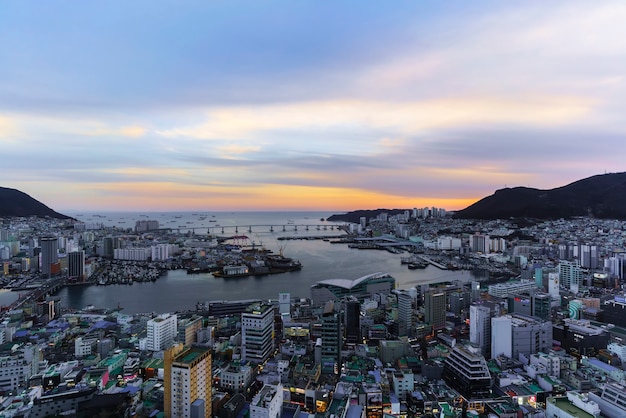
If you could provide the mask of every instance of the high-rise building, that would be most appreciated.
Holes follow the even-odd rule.
[[[434,330],[442,329],[445,327],[446,315],[446,293],[442,290],[431,290],[425,293],[424,304],[425,312],[424,321],[432,326]]]
[[[330,301],[326,303],[321,319],[322,357],[322,373],[337,374],[341,366],[341,348],[343,344],[342,337],[342,328],[341,330],[342,321],[341,314],[335,309],[334,302]]]
[[[569,290],[578,290],[578,286],[582,285],[582,271],[579,264],[577,260],[572,262],[560,260],[558,267],[560,286],[565,288]]]
[[[546,351],[552,347],[553,338],[551,322],[523,315],[513,314],[492,318],[492,324],[491,353],[492,359],[501,354],[511,358],[517,360],[520,354],[528,355]]]
[[[580,257],[580,265],[585,268],[594,270],[598,268],[598,263],[599,259],[598,254],[598,250],[596,245],[580,245],[579,251]]]
[[[52,265],[58,263],[58,242],[57,238],[52,236],[44,237],[40,238],[41,250],[41,273],[49,277],[52,273],[53,269]]]
[[[478,252],[486,254],[490,252],[490,239],[488,235],[476,234],[472,234],[474,235],[470,235],[470,249],[474,252]]]
[[[152,319],[147,322],[147,328],[146,349],[152,351],[160,351],[169,348],[175,340],[177,335],[177,316],[174,314],[164,313]]]
[[[85,255],[84,251],[76,251],[68,253],[68,277],[73,278],[77,281],[83,281],[85,277]]]
[[[266,303],[258,303],[249,306],[242,314],[241,321],[242,343],[242,360],[246,360],[256,364],[262,363],[269,358],[274,349],[274,312],[272,306]]]
[[[411,295],[408,291],[404,290],[397,290],[398,312],[398,336],[406,336],[411,337],[413,333],[413,299]]]
[[[361,342],[360,315],[360,311],[361,305],[359,301],[355,299],[346,301],[345,306],[345,320],[346,324],[345,331],[346,337],[346,342],[352,344],[357,344]]]
[[[197,418],[212,418],[212,361],[210,349],[195,347],[185,349],[182,344],[177,344],[164,353],[164,405],[166,417]]]
[[[444,362],[443,377],[447,384],[468,399],[482,399],[489,398],[491,394],[491,377],[487,363],[484,357],[480,354],[476,348],[468,346],[456,345]]]
[[[491,350],[491,320],[494,316],[496,312],[494,303],[488,302],[484,302],[479,304],[474,304],[470,306],[470,342],[480,349],[481,354],[489,358]]]

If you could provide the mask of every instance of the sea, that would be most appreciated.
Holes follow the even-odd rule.
[[[130,314],[176,312],[194,309],[197,303],[220,300],[277,299],[280,292],[287,292],[297,298],[310,298],[310,287],[318,281],[329,279],[347,279],[352,280],[377,272],[388,273],[396,279],[397,288],[406,289],[428,283],[480,280],[485,277],[469,271],[446,271],[432,266],[419,270],[409,270],[400,260],[409,254],[395,254],[382,250],[351,249],[345,244],[336,244],[320,239],[305,239],[309,237],[335,236],[340,237],[346,234],[337,227],[345,223],[325,221],[333,212],[116,212],[88,213],[80,212],[67,214],[87,223],[100,223],[121,228],[134,228],[137,220],[158,220],[161,227],[178,228],[179,232],[202,237],[209,233],[221,235],[223,226],[226,236],[237,235],[238,244],[261,247],[300,261],[304,268],[298,271],[260,277],[230,278],[215,278],[210,274],[187,274],[186,270],[171,270],[155,282],[102,286],[74,286],[62,288],[56,296],[60,298],[62,307],[78,309],[91,305],[100,308],[122,308],[122,312]],[[234,226],[238,232],[234,234]]]

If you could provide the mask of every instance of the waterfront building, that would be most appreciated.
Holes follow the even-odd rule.
[[[171,244],[163,243],[155,245],[150,248],[150,256],[152,261],[163,261],[168,259],[174,254],[177,247]]]
[[[475,347],[467,346],[457,345],[450,353],[444,362],[443,374],[443,378],[448,385],[457,391],[467,399],[482,399],[490,397],[491,393],[491,377],[487,363],[485,359]]]
[[[177,316],[174,314],[164,313],[152,319],[147,322],[147,328],[146,349],[150,351],[160,351],[169,348],[175,340],[177,333]]]
[[[82,250],[80,251],[75,251],[68,253],[68,277],[73,278],[80,282],[84,280],[85,276],[85,254]]]
[[[138,233],[157,230],[159,229],[159,222],[156,220],[138,220],[140,221],[136,221],[135,228],[135,232],[140,232]]]
[[[256,364],[262,363],[268,359],[274,350],[274,314],[273,307],[267,303],[257,303],[249,306],[241,315],[242,353],[242,360],[246,360]]]
[[[328,301],[337,301],[350,296],[354,296],[360,301],[369,298],[378,293],[389,294],[395,287],[395,279],[387,273],[374,273],[354,280],[338,279],[332,279],[321,281],[311,286],[311,298],[315,306],[322,306]]]
[[[148,261],[152,253],[151,248],[129,247],[131,248],[117,248],[113,250],[113,258],[116,260],[143,261]]]
[[[40,239],[41,249],[41,261],[40,268],[43,275],[49,276],[55,273],[53,265],[58,264],[58,241],[56,237],[51,236],[47,236]]]
[[[445,328],[446,316],[446,293],[442,290],[431,290],[425,293],[424,304],[425,311],[424,312],[424,321],[432,326],[434,331]]]
[[[210,349],[197,347],[185,349],[182,344],[177,344],[164,353],[164,405],[166,417],[195,418],[210,418],[212,414],[212,361]]]
[[[106,258],[113,258],[114,254],[114,250],[120,248],[120,242],[119,237],[113,236],[107,236],[109,237],[104,237],[103,242],[102,256]]]
[[[517,360],[520,354],[527,356],[541,352],[545,352],[552,347],[552,326],[551,322],[541,320],[532,317],[515,314],[492,318],[492,328],[491,351],[492,358],[502,355]]]
[[[488,235],[478,234],[472,234],[469,239],[470,247],[471,251],[473,252],[487,254],[490,252],[490,239]]]

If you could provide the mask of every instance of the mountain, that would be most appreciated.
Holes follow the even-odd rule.
[[[334,221],[354,223],[358,224],[360,222],[360,218],[364,217],[368,220],[379,215],[381,213],[387,213],[391,216],[403,213],[408,209],[375,209],[373,210],[359,210],[350,212],[343,214],[334,214],[327,218],[328,221]]]
[[[626,219],[626,172],[592,176],[555,189],[545,190],[524,187],[506,188],[498,190],[492,195],[484,198],[468,207],[455,213],[454,217],[464,219],[494,219],[521,218],[555,219],[579,216],[590,216],[607,219]]]
[[[71,217],[58,213],[51,209],[47,206],[28,195],[18,190],[9,188],[0,187],[0,217],[26,217],[31,216],[57,218],[58,219],[72,219]]]

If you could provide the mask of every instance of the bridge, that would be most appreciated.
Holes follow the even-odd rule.
[[[67,284],[67,281],[65,277],[59,277],[55,278],[51,278],[42,283],[41,285],[27,293],[20,295],[20,297],[10,305],[3,307],[3,310],[9,311],[11,310],[18,309],[27,302],[35,302],[44,300],[47,296],[55,294],[59,289]]]
[[[198,226],[193,224],[188,226],[182,226],[162,228],[162,230],[167,230],[180,232],[183,231],[187,232],[189,231],[201,233],[206,232],[208,234],[237,234],[241,232],[253,233],[254,232],[291,232],[316,230],[320,231],[337,230],[342,230],[343,225],[329,224],[290,224],[265,224],[243,225],[226,225],[204,226]]]

